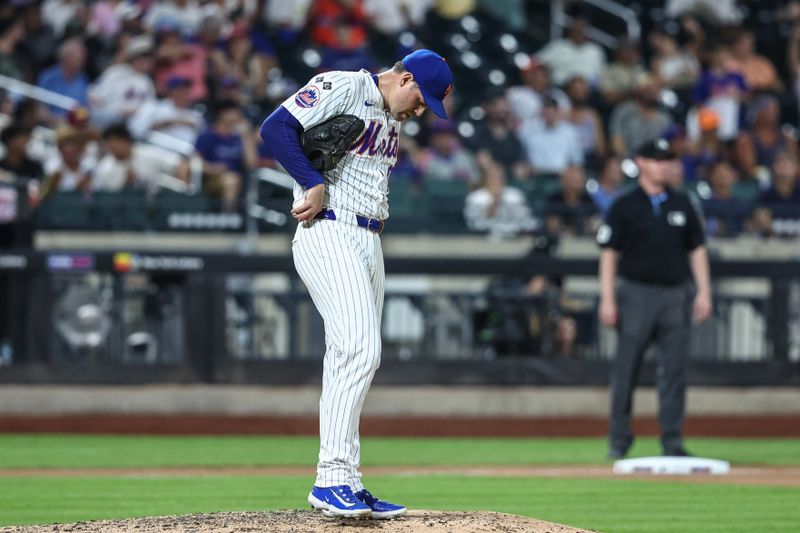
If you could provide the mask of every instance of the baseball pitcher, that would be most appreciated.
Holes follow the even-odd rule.
[[[320,448],[316,482],[307,501],[326,516],[392,518],[404,515],[407,508],[381,500],[366,490],[361,480],[359,420],[365,398],[381,358],[381,324],[385,277],[380,235],[388,215],[388,179],[397,159],[400,121],[421,116],[427,108],[441,118],[447,118],[443,101],[452,88],[452,74],[445,60],[432,50],[416,50],[384,73],[330,71],[313,77],[306,85],[285,101],[262,124],[260,134],[276,158],[296,181],[292,214],[299,222],[292,245],[295,266],[324,322],[326,350],[324,358],[322,392],[320,400]]]

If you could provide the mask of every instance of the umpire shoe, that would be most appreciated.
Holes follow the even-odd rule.
[[[355,493],[355,497],[369,507],[372,511],[371,517],[375,519],[391,519],[399,517],[406,513],[406,507],[381,500],[375,497],[365,489]]]
[[[331,487],[320,487],[314,486],[308,497],[308,501],[311,506],[317,510],[321,510],[323,515],[327,517],[350,517],[355,518],[362,517],[366,517],[372,514],[371,508],[353,494],[352,489],[346,485],[340,485]]]
[[[627,454],[628,450],[623,450],[615,448],[608,449],[607,458],[608,460],[612,460],[614,461],[624,459]]]
[[[679,447],[675,448],[665,449],[663,454],[664,456],[679,457],[693,457],[693,455],[683,447]]]

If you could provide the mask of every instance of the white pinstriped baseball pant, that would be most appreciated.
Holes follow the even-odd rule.
[[[320,447],[316,486],[323,487],[348,485],[355,491],[361,490],[359,420],[365,398],[380,361],[381,347],[381,323],[385,277],[380,235],[343,221],[317,220],[310,224],[299,224],[292,245],[295,267],[308,289],[313,302],[324,320],[326,350],[324,358],[322,392],[320,400]]]

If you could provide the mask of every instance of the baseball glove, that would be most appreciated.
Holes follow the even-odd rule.
[[[358,136],[362,133],[364,126],[364,121],[353,115],[339,115],[328,120],[303,132],[300,138],[302,149],[313,167],[321,172],[333,169],[344,156]]]

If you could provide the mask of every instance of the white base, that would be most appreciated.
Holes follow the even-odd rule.
[[[636,474],[675,475],[708,474],[715,475],[724,475],[730,473],[730,463],[726,461],[695,457],[682,457],[656,456],[621,460],[614,462],[613,473],[623,475]]]

